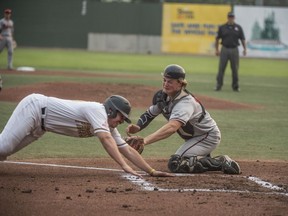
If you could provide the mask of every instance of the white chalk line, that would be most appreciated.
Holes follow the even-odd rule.
[[[272,184],[272,183],[265,181],[261,180],[260,178],[249,176],[250,177],[242,176],[232,176],[234,177],[238,177],[245,178],[258,184],[259,186],[267,188],[278,192],[260,192],[244,190],[235,190],[219,189],[215,189],[183,188],[175,189],[161,188],[157,186],[157,187],[143,179],[141,179],[132,175],[128,174],[124,174],[121,176],[126,179],[139,186],[144,190],[149,191],[153,191],[174,192],[215,192],[236,193],[252,193],[256,194],[277,195],[281,195],[288,196],[288,193],[285,193],[285,189],[282,188]],[[176,176],[198,176],[195,174],[176,174]],[[228,176],[220,176],[223,177],[231,177],[230,175]],[[201,174],[201,176],[208,176],[210,175],[205,175]]]
[[[144,190],[149,191],[173,192],[214,192],[235,193],[251,193],[255,194],[276,195],[281,195],[288,196],[288,193],[284,193],[285,190],[284,189],[270,183],[262,180],[256,177],[248,177],[242,176],[243,179],[243,177],[254,182],[263,187],[278,191],[282,191],[284,192],[260,192],[244,190],[237,190],[217,189],[213,189],[185,188],[173,189],[163,188],[157,187],[150,183],[144,179],[139,178],[130,174],[123,174],[122,177],[139,186]],[[197,175],[192,175],[190,174],[186,175],[181,174],[177,176],[195,176]]]
[[[237,177],[245,178],[254,182],[260,186],[266,188],[270,189],[278,192],[256,192],[245,190],[238,190],[216,189],[198,189],[194,188],[174,189],[163,188],[157,187],[145,180],[130,174],[125,173],[121,176],[126,179],[132,183],[138,185],[142,189],[148,191],[152,191],[175,192],[175,191],[182,192],[215,192],[238,193],[257,193],[275,195],[283,195],[288,196],[288,193],[285,194],[286,190],[271,183],[260,179],[261,178],[250,176],[249,177],[243,176],[232,176]],[[98,170],[105,171],[120,172],[124,172],[123,170],[119,169],[104,168],[92,167],[80,166],[66,165],[39,163],[30,162],[10,161],[1,161],[2,163],[15,164],[26,165],[43,166],[50,167],[71,168],[75,169]],[[177,173],[176,176],[198,176],[195,174],[187,174]],[[210,175],[201,174],[201,176],[208,176]],[[144,174],[145,176],[144,172],[138,172]]]
[[[13,164],[28,165],[40,166],[53,167],[68,168],[79,169],[96,170],[107,171],[120,172],[124,172],[123,170],[117,169],[103,168],[91,167],[79,166],[65,165],[53,164],[39,163],[27,162],[9,161],[3,161],[3,163]]]

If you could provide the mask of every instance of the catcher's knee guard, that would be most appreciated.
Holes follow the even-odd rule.
[[[168,168],[171,172],[175,173],[179,171],[178,170],[182,160],[180,155],[174,154],[176,155],[171,155],[171,156],[168,162]]]
[[[199,171],[203,172],[210,171],[221,171],[222,169],[222,162],[214,158],[208,157],[204,157],[200,159],[199,158],[198,163],[197,161]]]
[[[172,155],[168,162],[168,167],[171,172],[176,173],[198,173],[205,172],[205,170],[202,165],[202,164],[198,162],[197,157],[198,156],[186,157],[182,157],[179,155]]]
[[[240,165],[239,167],[238,163],[233,160],[226,155],[222,156],[218,156],[214,158],[209,157],[209,156],[198,159],[197,156],[187,157],[182,157],[179,155],[172,155],[168,163],[168,167],[171,172],[176,173],[202,173],[208,171],[221,171],[225,173],[226,174],[240,174],[241,172]]]
[[[178,173],[202,173],[208,171],[221,171],[222,167],[223,161],[215,159],[210,157],[206,157],[198,159],[197,156],[187,157],[180,157],[180,155],[172,155],[168,163],[168,167],[171,172]]]

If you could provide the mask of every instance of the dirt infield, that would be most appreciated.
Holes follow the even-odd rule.
[[[54,158],[12,162],[10,158],[7,162],[0,162],[0,216],[19,215],[23,216],[40,215],[66,216],[83,215],[116,215],[121,216],[134,215],[174,215],[244,215],[287,215],[288,209],[288,175],[287,162],[263,161],[238,161],[243,171],[241,175],[233,176],[215,172],[193,175],[186,175],[169,178],[155,178],[145,175],[143,179],[135,179],[119,170],[119,166],[110,158],[96,159],[60,159]],[[102,83],[94,84],[64,83],[42,83],[11,88],[6,88],[4,79],[4,87],[0,95],[0,100],[17,102],[30,93],[42,93],[46,95],[70,99],[103,101],[112,94],[120,94],[129,99],[133,107],[145,108],[151,104],[151,96],[158,89],[150,86],[121,84],[106,84]],[[258,109],[259,107],[231,102],[200,95],[196,95],[208,109]],[[149,163],[157,169],[167,171],[166,159],[148,159]],[[94,74],[53,72],[53,76],[72,76],[105,77],[105,74]],[[50,71],[35,71],[35,75],[50,75]],[[10,73],[17,74],[21,72],[0,71],[2,75]]]
[[[39,83],[32,85],[24,85],[6,89],[4,79],[4,87],[0,95],[0,101],[10,101],[17,102],[27,95],[33,93],[41,93],[49,96],[53,96],[67,99],[84,100],[89,100],[103,102],[108,97],[113,94],[121,95],[127,98],[131,103],[133,107],[138,107],[146,108],[151,104],[153,95],[159,88],[150,86],[130,84],[111,84],[103,83],[91,84],[64,82],[43,83]],[[235,103],[230,101],[223,100],[196,94],[197,98],[200,99],[207,109],[257,109],[261,107],[248,104]],[[93,78],[110,77],[112,74],[98,74],[67,72],[35,71],[33,75],[45,76],[46,75],[58,76],[91,77]],[[130,78],[148,79],[150,77],[134,76],[120,76],[116,74],[112,77],[118,77],[126,80]],[[2,70],[1,74],[15,74],[28,75],[33,72],[26,72],[26,73],[14,71],[9,71]]]
[[[168,178],[157,178],[146,176],[138,183],[133,182],[133,178],[125,178],[125,173],[118,171],[119,168],[112,159],[45,159],[41,160],[31,160],[32,164],[17,164],[6,162],[0,162],[0,215],[81,215],[117,215],[122,216],[133,215],[199,215],[203,214],[218,215],[287,215],[288,209],[288,174],[287,163],[279,162],[245,161],[238,161],[243,171],[241,175],[233,176],[215,172],[207,174],[201,174]],[[165,159],[149,159],[148,162],[158,169],[167,171]],[[257,177],[264,181],[263,186],[248,178]],[[56,166],[52,167],[48,164],[71,165],[71,167]],[[92,169],[91,167],[104,168],[103,170]]]

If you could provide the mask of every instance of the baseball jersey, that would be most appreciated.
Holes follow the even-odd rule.
[[[96,102],[83,101],[69,100],[61,99],[53,97],[47,97],[47,104],[45,116],[45,127],[46,131],[48,131],[64,135],[83,138],[88,137],[96,136],[98,132],[106,132],[110,133],[116,142],[119,147],[127,145],[116,128],[109,128],[108,121],[107,122],[108,117],[105,108],[103,104]]]
[[[13,21],[9,19],[10,20],[8,20],[4,18],[3,17],[0,21],[0,32],[2,36],[8,37],[12,37],[14,29],[14,25]]]
[[[156,116],[162,113],[164,117],[168,120],[175,120],[180,121],[183,125],[177,132],[183,139],[187,140],[193,137],[202,135],[211,131],[218,128],[215,121],[211,117],[209,113],[205,110],[205,115],[203,115],[203,109],[200,103],[196,99],[196,98],[189,94],[186,94],[186,96],[180,98],[178,102],[176,103],[167,96],[166,102],[166,106],[162,108],[156,104],[149,107],[148,111],[152,116]],[[183,91],[182,94],[183,96]]]

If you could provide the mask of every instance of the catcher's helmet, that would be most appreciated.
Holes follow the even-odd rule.
[[[177,79],[185,79],[185,72],[184,67],[183,69],[180,65],[174,64],[170,64],[172,65],[169,65],[165,68],[164,73],[162,73],[163,76],[168,78]]]
[[[117,95],[113,95],[111,96],[105,100],[104,105],[105,108],[108,116],[110,118],[114,118],[117,116],[117,112],[119,112],[126,118],[124,119],[127,123],[131,123],[131,119],[130,121],[129,116],[131,110],[131,106],[129,101],[125,98],[121,96]]]

